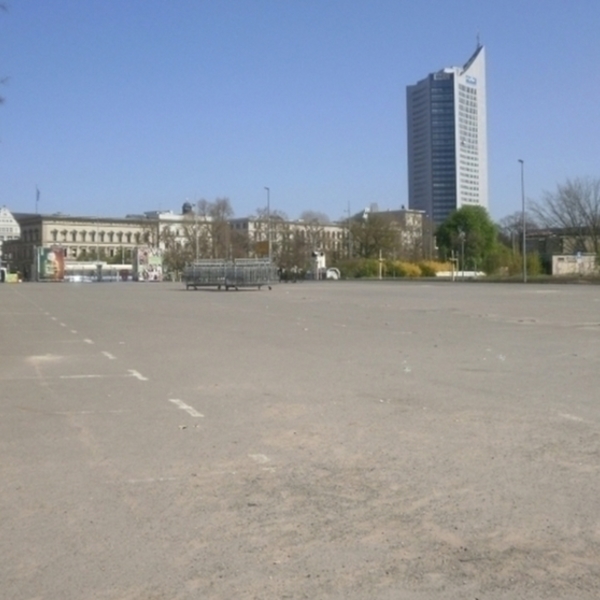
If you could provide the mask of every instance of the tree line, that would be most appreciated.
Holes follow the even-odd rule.
[[[501,219],[498,224],[493,223],[486,210],[476,206],[465,206],[451,214],[445,222],[435,232],[440,258],[457,261],[461,268],[481,270],[491,274],[502,270],[512,275],[522,271],[523,212],[516,212]],[[600,179],[586,178],[575,178],[558,185],[555,191],[545,192],[540,200],[528,202],[525,213],[525,238],[530,239],[546,236],[561,236],[569,241],[568,245],[561,245],[559,249],[566,253],[589,252],[600,256]],[[533,244],[527,242],[527,264],[530,274],[536,274],[547,268]]]
[[[486,209],[476,206],[465,206],[453,212],[437,229],[428,219],[423,220],[418,231],[384,212],[367,212],[340,221],[342,235],[334,247],[327,247],[327,265],[341,267],[352,265],[347,271],[356,273],[373,271],[361,267],[360,261],[380,261],[414,263],[435,260],[454,263],[458,269],[511,274],[520,274],[523,265],[522,250],[523,213],[517,212],[494,223]],[[312,250],[324,248],[324,229],[332,223],[326,214],[316,211],[305,211],[300,215],[301,228],[281,211],[259,208],[251,219],[256,234],[252,237],[248,231],[232,227],[231,222],[234,212],[228,198],[218,198],[214,201],[201,200],[194,211],[190,207],[176,227],[148,221],[143,236],[144,242],[152,244],[160,243],[165,249],[164,259],[166,268],[180,272],[186,264],[202,258],[242,258],[250,256],[268,256],[267,233],[270,228],[272,256],[278,265],[285,268],[310,268]],[[571,251],[592,252],[600,256],[600,179],[577,178],[558,185],[555,191],[544,193],[540,201],[528,203],[525,219],[527,237],[531,239],[544,233],[560,232],[571,240]],[[542,271],[545,265],[532,246],[526,258],[529,273],[533,275]],[[130,257],[127,249],[125,259]]]
[[[149,231],[146,238],[151,244],[158,240],[165,249],[164,263],[167,268],[174,271],[181,271],[185,265],[199,259],[226,258],[245,258],[251,256],[268,257],[268,240],[270,231],[272,256],[278,265],[290,268],[294,266],[302,269],[309,268],[311,252],[322,245],[324,226],[331,224],[328,215],[317,211],[305,211],[299,216],[303,224],[301,229],[289,220],[286,214],[279,210],[272,210],[268,212],[266,208],[257,208],[255,216],[250,218],[254,231],[252,236],[247,230],[236,229],[232,225],[233,210],[229,198],[218,198],[214,201],[200,200],[197,204],[196,210],[184,210],[182,221],[174,228],[166,224],[159,232]]]

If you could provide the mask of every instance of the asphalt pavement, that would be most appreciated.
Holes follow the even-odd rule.
[[[0,597],[13,600],[354,599],[459,600],[597,599],[600,592],[600,286],[409,282],[310,282],[276,285],[273,290],[187,291],[179,283],[0,284]]]

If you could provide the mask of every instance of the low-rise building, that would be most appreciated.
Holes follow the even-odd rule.
[[[598,273],[597,256],[594,254],[588,254],[578,253],[575,255],[552,255],[552,275],[559,276],[567,276],[571,275],[586,276],[595,275]]]
[[[137,245],[150,242],[153,231],[157,231],[157,224],[148,219],[109,218],[101,217],[76,217],[59,214],[48,215],[36,214],[18,214],[13,215],[20,225],[21,233],[20,239],[8,241],[5,245],[5,258],[13,271],[19,271],[26,280],[31,276],[36,247],[56,247],[61,248],[67,260],[120,259],[123,263]]]
[[[383,258],[390,258],[408,260],[418,260],[435,258],[434,224],[424,211],[402,208],[398,210],[380,211],[376,205],[371,205],[350,218],[354,232],[352,246],[354,255],[364,255],[366,246],[375,251],[382,250]],[[363,234],[367,241],[362,240]]]
[[[23,213],[13,215],[21,237],[5,241],[5,259],[11,270],[20,272],[26,280],[35,274],[36,248],[59,248],[66,261],[102,261],[130,263],[135,248],[142,246],[157,247],[165,252],[167,268],[178,269],[182,261],[188,262],[198,258],[222,258],[267,257],[270,251],[273,261],[284,268],[310,268],[313,252],[320,252],[326,257],[328,264],[355,255],[354,242],[351,233],[351,220],[364,219],[366,211],[342,223],[325,223],[317,221],[287,220],[277,215],[239,218],[217,221],[207,215],[197,214],[185,203],[181,215],[170,211],[151,211],[122,218],[71,216],[58,213],[50,215]],[[398,211],[370,212],[383,217],[393,226],[396,238],[395,256],[429,256],[423,249],[427,246],[423,212],[403,209]]]
[[[4,206],[0,208],[0,266],[3,262],[2,253],[3,255],[3,243],[10,240],[20,239],[21,229],[19,224],[7,207]]]
[[[277,215],[272,215],[269,219],[265,216],[257,217],[234,218],[229,220],[232,236],[232,240],[237,241],[237,246],[243,249],[245,241],[247,255],[251,257],[267,257],[269,250],[269,240],[271,247],[271,254],[275,262],[286,267],[310,265],[312,252],[317,251],[323,252],[331,258],[343,258],[347,252],[347,244],[348,228],[345,224],[298,220],[294,221],[283,219]]]
[[[554,275],[571,273],[584,274],[590,274],[595,271],[597,272],[596,257],[599,253],[600,240],[584,228],[575,230],[567,228],[552,228],[550,229],[535,229],[527,231],[526,242],[527,253],[538,253],[546,272]]]

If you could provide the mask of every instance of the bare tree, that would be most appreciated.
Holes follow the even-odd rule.
[[[520,210],[502,218],[497,224],[500,240],[505,245],[512,248],[514,252],[520,252],[522,242],[523,222],[523,215]],[[526,213],[525,217],[526,231],[529,232],[539,229],[539,225],[531,214]]]
[[[161,241],[164,247],[164,262],[166,268],[176,273],[182,271],[185,265],[193,261],[197,257],[203,257],[207,255],[208,241],[206,227],[200,228],[194,216],[190,214],[185,216],[182,223],[176,229],[168,225],[164,226],[161,232]]]
[[[302,212],[299,219],[307,223],[317,223],[323,225],[330,224],[330,218],[325,213],[311,210],[307,210]]]
[[[251,252],[251,244],[248,235],[245,233],[231,229],[230,232],[230,251],[231,258],[237,259],[238,258],[248,258]]]
[[[196,210],[192,210],[189,204],[189,210],[184,210],[180,221],[174,222],[166,222],[161,228],[159,241],[164,249],[164,262],[168,269],[176,272],[182,270],[185,265],[197,259],[213,257],[213,223],[210,215],[213,205],[205,200],[200,200],[196,206]],[[160,225],[160,220],[156,223]]]
[[[9,79],[8,77],[3,77],[5,78],[0,79],[0,85],[3,85],[8,83]],[[2,96],[0,96],[0,104],[3,104],[5,100],[6,99]]]
[[[228,198],[217,198],[213,203],[202,200],[198,203],[198,209],[200,213],[210,217],[211,258],[225,258],[230,255],[232,251],[231,238],[231,228],[228,220],[235,214]]]
[[[352,221],[350,225],[350,231],[352,242],[354,255],[363,258],[378,258],[380,251],[384,258],[388,258],[392,256],[397,246],[397,232],[392,222],[382,215],[365,212],[363,218]]]
[[[260,207],[256,209],[256,216],[254,236],[254,251],[260,256],[267,256],[268,250],[268,239],[270,230],[272,257],[277,264],[280,259],[282,243],[287,234],[287,228],[289,221],[285,212],[275,209],[268,211],[266,207]]]
[[[558,229],[563,230],[564,234],[572,237],[575,244],[573,250],[591,251],[600,254],[600,179],[584,178],[578,178],[573,180],[568,179],[565,184],[559,184],[555,193],[546,192],[541,202],[532,204],[532,212],[541,225],[550,229]]]
[[[304,231],[304,237],[309,251],[319,250],[323,250],[324,242],[324,225],[318,221],[303,222],[301,229]]]
[[[140,243],[152,246],[157,246],[160,238],[160,222],[158,218],[147,218],[141,224],[141,235],[138,243]]]

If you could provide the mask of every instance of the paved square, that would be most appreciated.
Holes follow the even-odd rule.
[[[180,284],[0,284],[0,553],[0,579],[3,597],[20,600],[256,598],[407,599],[590,599],[600,597],[600,287],[582,286],[399,282],[278,284],[272,291],[185,291]]]

